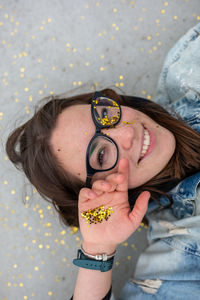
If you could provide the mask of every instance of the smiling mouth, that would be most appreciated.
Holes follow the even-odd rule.
[[[140,162],[148,151],[149,149],[149,145],[150,147],[151,141],[150,136],[148,130],[144,128],[144,131],[143,144],[141,151],[139,161],[137,162]]]

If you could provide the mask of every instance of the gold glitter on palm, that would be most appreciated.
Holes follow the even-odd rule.
[[[114,211],[113,211],[112,207],[108,207],[106,210],[103,205],[94,209],[89,209],[89,210],[82,213],[81,214],[82,218],[85,218],[88,225],[89,224],[95,224],[100,223],[104,220],[106,220],[107,222],[108,219]]]

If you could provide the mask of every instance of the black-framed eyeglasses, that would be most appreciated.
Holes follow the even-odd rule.
[[[87,174],[86,183],[86,187],[90,187],[90,183],[93,175],[97,172],[103,172],[108,171],[112,169],[116,166],[118,160],[119,152],[118,147],[114,140],[106,134],[101,133],[101,129],[113,127],[119,123],[121,118],[121,107],[117,101],[104,96],[101,92],[95,92],[91,104],[91,113],[93,121],[96,127],[96,131],[89,143],[86,154],[86,168]]]

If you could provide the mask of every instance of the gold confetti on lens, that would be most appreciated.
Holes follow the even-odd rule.
[[[94,209],[91,209],[82,213],[81,214],[82,218],[85,218],[87,224],[95,224],[100,223],[104,220],[106,220],[107,222],[108,219],[114,211],[113,211],[112,207],[108,207],[106,210],[103,205]]]

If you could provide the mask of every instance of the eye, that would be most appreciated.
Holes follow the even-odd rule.
[[[101,116],[102,119],[106,117],[108,112],[108,110],[109,109],[106,108],[102,109]]]
[[[104,162],[105,148],[106,147],[102,148],[101,148],[98,153],[97,156],[97,160],[100,166],[102,167]]]

